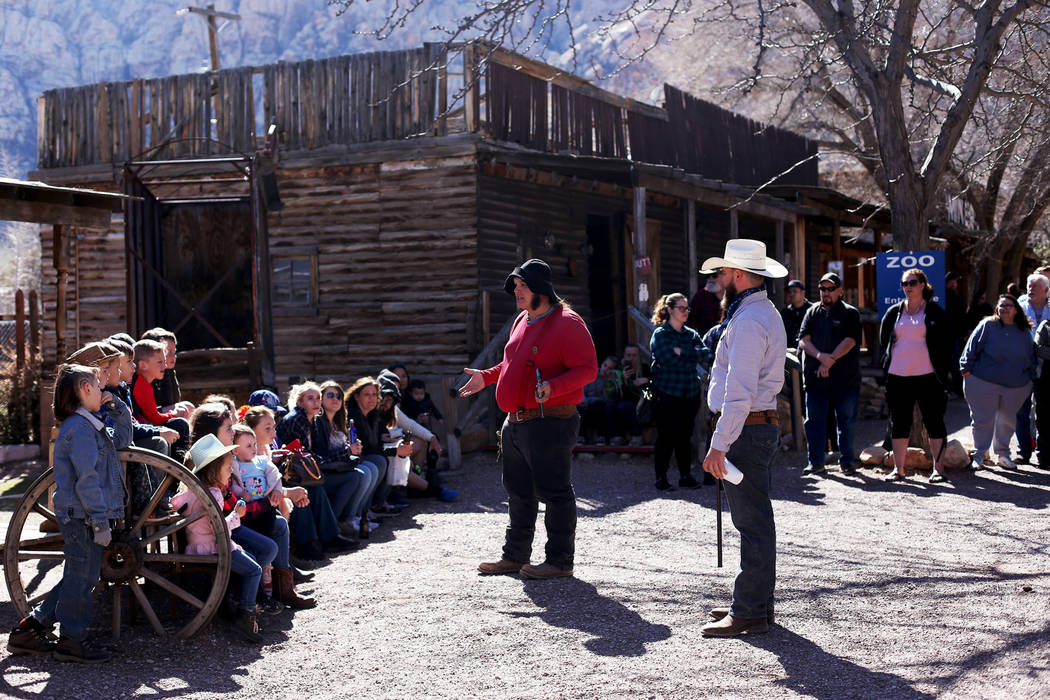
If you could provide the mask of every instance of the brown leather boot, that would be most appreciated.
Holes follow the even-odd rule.
[[[303,598],[294,591],[293,575],[291,569],[274,566],[273,571],[273,598],[294,609],[307,609],[315,607],[317,602],[312,598]]]
[[[505,559],[501,559],[496,562],[483,562],[479,564],[478,569],[479,573],[483,575],[493,575],[517,573],[522,568],[523,564]]]
[[[713,621],[717,621],[723,619],[731,612],[729,607],[715,607],[708,612]],[[767,612],[767,620],[768,624],[774,624],[775,618],[774,608],[771,606]]]

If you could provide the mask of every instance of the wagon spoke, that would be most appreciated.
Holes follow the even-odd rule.
[[[64,541],[64,536],[61,534],[54,534],[36,538],[20,541],[19,546],[19,550],[30,548],[44,548],[50,545],[57,545],[60,549]]]
[[[31,608],[35,608],[39,604],[45,599],[50,591],[51,590],[38,594],[28,599],[27,603]]]
[[[132,531],[137,531],[141,529],[144,523],[153,512],[163,495],[168,489],[174,481],[174,477],[170,474],[165,477],[158,489],[156,490],[147,506],[142,511],[132,528]]]
[[[132,579],[128,583],[134,596],[140,607],[148,619],[154,630],[160,636],[166,636],[166,632],[160,621],[149,602],[144,592],[136,580]]]
[[[64,554],[61,550],[49,551],[27,551],[19,550],[18,555],[18,561],[25,561],[37,559],[44,560],[53,560],[60,561],[64,559]]]
[[[167,553],[147,553],[143,555],[143,561],[147,563],[170,563],[193,564],[218,564],[219,560],[218,555],[198,554],[185,554],[174,552]]]
[[[113,595],[112,602],[112,618],[113,638],[116,642],[120,638],[121,616],[121,607],[122,593],[124,586],[119,583],[111,587]]]
[[[204,603],[196,597],[178,586],[159,574],[148,568],[143,568],[140,573],[148,580],[199,609],[204,608]]]
[[[166,527],[160,529],[141,539],[141,544],[145,546],[162,539],[182,529],[196,521],[207,516],[207,511],[202,510],[192,515],[182,519]]]
[[[45,506],[44,506],[39,503],[34,503],[31,510],[49,520],[57,523],[57,519],[54,513]]]

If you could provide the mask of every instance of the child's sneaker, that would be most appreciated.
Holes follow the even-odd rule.
[[[77,640],[62,636],[53,650],[53,659],[81,663],[102,663],[110,660],[110,654],[103,649],[88,644],[86,640]]]
[[[25,618],[11,631],[6,649],[13,654],[51,655],[56,647],[56,638],[52,631],[53,627],[46,627],[31,616]]]
[[[258,644],[262,642],[262,637],[260,629],[257,622],[257,617],[255,611],[245,610],[239,610],[233,625],[234,631],[245,641]]]

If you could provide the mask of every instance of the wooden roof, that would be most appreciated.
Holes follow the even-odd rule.
[[[75,188],[54,186],[43,183],[0,178],[0,220],[23,221],[32,223],[89,226],[109,226],[112,213],[121,212],[124,200],[129,199],[127,195]]]

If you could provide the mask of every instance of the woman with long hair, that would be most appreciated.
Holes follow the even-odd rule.
[[[297,557],[309,560],[323,559],[325,553],[336,553],[356,549],[359,544],[341,537],[337,518],[324,485],[309,487],[310,509],[296,509],[292,514],[292,523]],[[307,381],[292,387],[288,397],[288,412],[277,425],[276,434],[283,447],[298,440],[304,450],[313,454],[318,450],[327,450],[327,436],[322,436],[315,421],[321,410],[321,389],[316,383]]]
[[[360,521],[367,508],[367,499],[374,491],[379,471],[373,463],[360,459],[362,444],[360,440],[349,440],[348,421],[343,389],[336,381],[328,380],[320,385],[322,410],[316,418],[320,440],[327,436],[329,454],[345,454],[354,458],[344,463],[351,468],[356,482],[352,493],[333,493],[325,483],[343,535],[356,536],[360,531]],[[330,463],[325,462],[321,465],[324,470]],[[336,477],[341,478],[344,471]]]
[[[657,326],[651,337],[652,373],[650,384],[653,394],[653,416],[657,431],[654,455],[656,478],[655,486],[659,491],[672,489],[667,477],[672,452],[675,457],[680,476],[679,485],[685,488],[698,488],[701,484],[691,474],[692,451],[691,442],[697,413],[701,403],[701,383],[696,370],[703,341],[697,332],[685,324],[689,313],[689,304],[683,293],[666,294],[658,300],[652,319]]]
[[[963,375],[964,395],[970,408],[975,452],[971,466],[973,470],[981,468],[988,449],[993,447],[997,465],[1008,470],[1016,470],[1017,466],[1010,458],[1010,440],[1015,430],[1017,412],[1031,392],[1036,370],[1035,344],[1031,340],[1030,323],[1016,298],[1004,293],[999,298],[993,315],[980,322],[971,335],[961,356],[959,365]]]
[[[380,385],[374,377],[360,377],[347,391],[344,398],[347,410],[348,417],[354,421],[357,437],[362,444],[361,459],[376,466],[377,479],[372,492],[366,499],[366,506],[371,505],[374,509],[385,510],[390,487],[387,481],[388,455],[393,456],[398,452],[395,448],[384,448],[381,437],[385,431],[378,408],[380,399]],[[370,526],[367,517],[361,517],[361,536],[367,537]]]
[[[929,438],[934,471],[930,481],[943,481],[945,476],[939,462],[947,434],[944,419],[950,385],[949,371],[954,357],[951,324],[944,309],[933,300],[933,289],[922,269],[913,268],[903,272],[901,284],[906,299],[890,307],[880,323],[880,338],[883,351],[883,367],[887,371],[886,392],[892,424],[891,437],[895,467],[886,478],[889,482],[904,480],[904,466],[912,423],[913,407],[918,404]]]

